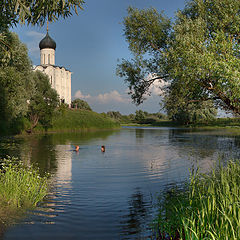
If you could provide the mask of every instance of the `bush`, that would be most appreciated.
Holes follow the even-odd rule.
[[[74,100],[71,105],[72,105],[72,108],[76,108],[79,109],[92,111],[92,110],[88,103],[85,101],[78,98]]]
[[[24,166],[22,162],[15,158],[9,158],[0,160],[0,197],[1,209],[3,206],[12,207],[10,208],[31,207],[29,208],[36,206],[39,202],[43,200],[47,193],[47,178],[45,175],[44,177],[40,176],[38,169],[31,166]]]

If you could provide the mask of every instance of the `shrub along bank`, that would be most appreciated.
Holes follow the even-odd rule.
[[[0,231],[7,225],[12,223],[19,217],[28,209],[32,209],[47,195],[48,187],[48,183],[47,176],[41,176],[36,168],[29,166],[25,166],[22,162],[15,158],[10,158],[5,159],[0,159]]]
[[[176,189],[168,192],[160,202],[159,213],[156,226],[158,235],[157,239],[178,239],[187,240],[218,239],[227,239],[236,240],[240,239],[240,161],[235,162],[229,162],[226,167],[221,166],[213,170],[208,174],[200,174],[198,170],[192,173],[190,178],[190,182],[184,191]]]

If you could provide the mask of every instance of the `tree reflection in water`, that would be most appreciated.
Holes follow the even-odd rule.
[[[128,210],[129,212],[127,214],[122,216],[122,221],[120,222],[122,229],[121,234],[125,237],[120,239],[132,239],[131,235],[132,237],[134,234],[136,239],[146,239],[145,236],[147,231],[145,230],[149,227],[145,224],[148,223],[151,216],[151,210],[150,206],[152,205],[151,200],[152,199],[146,199],[146,198],[143,194],[139,188],[136,188],[135,193],[132,194],[128,202],[129,208],[128,206]]]
[[[184,158],[186,154],[191,154],[190,158],[197,160],[201,160],[205,158],[213,159],[217,157],[222,158],[230,159],[231,158],[238,158],[240,157],[238,149],[240,144],[240,136],[234,136],[233,132],[229,132],[225,129],[214,130],[188,129],[171,129],[169,132],[169,144],[170,144],[178,149],[178,154],[180,158]]]

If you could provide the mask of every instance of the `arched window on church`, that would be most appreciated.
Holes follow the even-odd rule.
[[[50,64],[50,54],[48,54],[48,64]]]
[[[43,56],[44,60],[43,58],[44,61],[43,62],[44,65],[46,63],[45,58],[45,53]]]

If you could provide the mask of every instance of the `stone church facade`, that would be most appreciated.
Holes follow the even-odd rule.
[[[60,97],[61,101],[71,106],[71,72],[63,67],[57,66],[55,64],[55,55],[56,43],[49,35],[47,30],[47,33],[45,37],[41,40],[39,44],[40,52],[40,65],[36,66],[34,70],[38,70],[42,72],[43,72],[49,76],[50,83],[52,87],[56,90]]]

